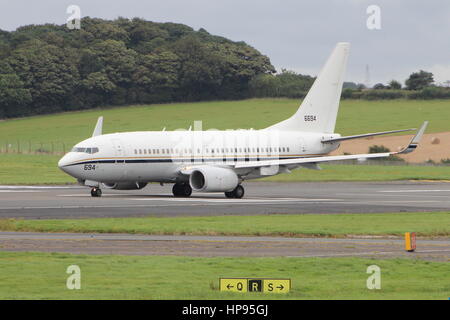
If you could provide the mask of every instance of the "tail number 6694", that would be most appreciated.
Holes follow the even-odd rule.
[[[305,115],[304,117],[304,121],[316,121],[316,117],[317,119],[316,115]]]

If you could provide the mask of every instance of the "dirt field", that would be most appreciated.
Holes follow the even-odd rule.
[[[450,159],[450,132],[443,132],[439,133],[425,134],[422,139],[418,148],[412,153],[399,156],[402,158],[411,163],[421,163],[432,160],[438,163],[443,159]],[[362,139],[351,140],[342,142],[340,148],[331,154],[336,155],[341,155],[345,153],[357,154],[358,153],[367,153],[370,146],[377,145],[382,145],[388,148],[392,151],[397,151],[408,144],[413,135],[405,135],[401,136],[391,136],[377,137]]]

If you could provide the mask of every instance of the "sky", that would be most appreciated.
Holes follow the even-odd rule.
[[[244,41],[269,57],[278,71],[284,68],[304,74],[316,76],[337,42],[351,42],[351,50],[346,77],[347,81],[373,84],[386,83],[393,79],[403,82],[411,73],[422,69],[433,73],[436,82],[441,83],[450,79],[450,0],[241,0],[125,0],[41,0],[37,1],[21,0],[0,0],[0,29],[11,31],[22,25],[48,23],[65,24],[69,16],[66,12],[68,5],[79,5],[82,16],[113,19],[119,16],[129,18],[137,17],[156,22],[174,22],[186,24],[197,30],[202,27],[212,34],[222,36],[235,41]],[[379,11],[368,10],[370,5],[375,5]]]

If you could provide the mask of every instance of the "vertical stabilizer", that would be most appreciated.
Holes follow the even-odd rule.
[[[349,43],[342,42],[337,44],[303,101],[297,112],[290,118],[274,125],[267,129],[272,130],[299,131],[329,133],[334,133],[335,126],[339,105],[345,71],[350,47]]]
[[[93,137],[97,136],[102,135],[103,120],[103,116],[102,116],[98,118],[96,126],[93,132],[92,137]]]

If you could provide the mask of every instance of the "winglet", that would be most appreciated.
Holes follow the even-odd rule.
[[[428,123],[428,121],[425,121],[420,128],[407,147],[400,151],[393,154],[405,154],[413,152],[417,147],[427,127]]]
[[[93,132],[92,137],[93,137],[97,136],[102,135],[103,120],[103,116],[100,116],[97,121],[97,123]]]

